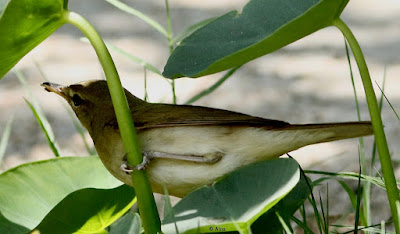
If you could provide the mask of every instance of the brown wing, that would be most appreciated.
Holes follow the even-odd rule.
[[[181,105],[159,104],[152,104],[148,103],[144,108],[131,108],[132,112],[132,116],[136,128],[140,130],[151,128],[186,126],[222,125],[247,126],[261,127],[271,129],[284,127],[291,124],[282,121],[266,119],[261,118],[235,112],[225,110],[203,107],[197,106]]]

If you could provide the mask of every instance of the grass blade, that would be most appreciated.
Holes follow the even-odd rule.
[[[26,99],[24,99],[32,111],[46,137],[49,146],[53,152],[56,157],[60,157],[59,148],[55,140],[55,137],[50,125],[47,119],[43,113],[39,105],[33,95],[25,79],[23,74],[19,70],[15,70],[15,75],[16,73],[17,77],[23,86],[24,86],[28,93],[32,102],[30,102]]]
[[[169,2],[168,0],[165,0],[166,11],[167,17],[167,37],[169,48],[169,53],[172,54],[174,48],[174,44],[172,42],[172,26],[170,13]],[[172,102],[173,104],[177,104],[176,89],[175,85],[175,81],[174,79],[170,82],[172,94]]]
[[[165,200],[164,209],[164,215],[165,217],[170,216],[172,217],[175,227],[175,232],[178,234],[179,234],[179,232],[177,224],[175,220],[175,216],[173,210],[169,195],[168,191],[166,187],[164,187],[164,196]]]
[[[303,203],[301,207],[301,217],[302,215],[304,225],[307,226],[307,216],[304,203]]]
[[[369,232],[374,233],[393,234],[395,234],[395,232],[391,232],[386,230],[386,232],[381,232],[382,229],[374,228],[377,227],[382,226],[383,224],[383,228],[386,224],[390,224],[390,222],[385,223],[383,220],[380,224],[378,224],[367,226],[358,226],[357,233],[364,233]],[[332,225],[339,228],[343,228],[352,229],[352,230],[344,232],[341,232],[341,234],[345,234],[354,232],[353,227],[354,229],[354,226],[342,225]]]
[[[346,43],[346,39],[344,39],[345,45],[346,55],[349,67],[351,81],[353,89],[354,96],[356,107],[358,120],[360,121],[361,119],[359,104],[357,92],[355,86],[354,78],[352,68],[349,51],[347,41]]]
[[[358,229],[358,225],[360,218],[360,213],[361,199],[362,195],[361,180],[362,167],[361,164],[361,155],[359,158],[359,174],[358,178],[357,195],[356,212],[355,216],[354,227],[354,234],[357,234]]]
[[[34,63],[36,68],[37,68],[40,74],[45,81],[49,81],[49,80],[42,68],[40,64],[35,60],[33,60]]]
[[[330,179],[334,179],[338,180],[339,178],[342,179],[347,179],[358,180],[358,173],[350,172],[340,172],[338,173],[332,172],[318,171],[310,170],[305,170],[305,173],[314,174],[327,175],[327,177],[323,177],[317,180],[313,181],[312,185],[315,186],[326,180]],[[363,175],[361,175],[361,179],[364,181],[368,181],[380,187],[385,189],[385,185],[383,181],[383,178]]]
[[[60,155],[57,144],[56,144],[53,133],[52,132],[49,124],[36,108],[33,104],[26,99],[24,99],[32,111],[38,122],[42,130],[45,135],[50,148],[52,148],[51,149],[56,157],[59,157]]]
[[[125,4],[120,1],[116,0],[104,0],[111,4],[117,8],[121,10],[137,17],[145,22],[151,26],[162,34],[166,37],[168,36],[167,32],[164,27],[157,22],[153,20],[153,19],[141,12]]]
[[[144,66],[144,101],[145,101],[147,102],[149,98],[148,96],[147,85],[147,70]]]
[[[302,222],[298,219],[292,215],[292,216],[289,218],[293,221],[300,227],[304,230],[304,233],[309,234],[313,234],[314,232],[309,228],[305,222]]]
[[[2,160],[5,154],[9,139],[13,122],[14,120],[14,115],[12,115],[11,119],[8,121],[4,130],[2,136],[0,143],[0,166],[2,161]]]
[[[326,223],[326,230],[328,234],[329,232],[330,223],[329,208],[329,195],[328,182],[326,185],[327,192],[326,199],[326,218],[327,216]]]
[[[170,53],[172,53],[173,48],[173,44],[171,43],[172,39],[172,26],[170,13],[169,2],[168,0],[165,0],[166,11],[167,17],[167,38],[169,42]]]
[[[357,198],[352,189],[343,181],[338,181],[339,183],[342,187],[347,193],[354,210],[356,210],[357,204]]]
[[[222,77],[215,83],[207,89],[202,91],[188,100],[185,104],[191,104],[205,96],[209,94],[219,87],[221,85],[238,70],[241,66],[239,66],[237,67],[232,69]]]
[[[128,53],[120,48],[113,45],[109,43],[106,43],[106,45],[109,49],[118,53],[126,57],[132,61],[142,66],[148,70],[151,71],[156,74],[162,76],[161,71],[159,70],[154,66],[140,58]],[[87,42],[89,41],[85,38],[84,41]]]
[[[327,216],[325,216],[325,213],[322,200],[320,191],[319,193],[319,197],[320,207],[322,215],[322,219],[323,223],[322,221],[321,225],[324,230],[324,233],[328,234],[329,232],[329,228],[327,224],[328,224],[327,221],[330,218]]]
[[[366,218],[363,223],[364,226],[367,226],[371,224],[370,207],[370,202],[371,184],[367,181],[363,181],[363,183],[364,189],[362,190],[363,202],[363,208],[364,206],[363,213],[365,214],[361,215]],[[357,113],[358,121],[361,121],[361,117],[358,98],[356,89],[354,81],[353,73],[351,64],[349,51],[346,39],[344,39],[346,52],[346,55],[348,62],[353,90],[356,107]],[[360,165],[361,169],[360,173],[367,175],[371,174],[371,169],[367,170],[364,147],[364,141],[362,137],[359,138],[360,161]]]
[[[384,96],[383,95],[384,90],[386,81],[386,68],[385,66],[383,80],[382,84],[382,88],[381,92],[382,92],[379,100],[378,107],[380,111],[380,113],[382,113],[383,101]],[[372,153],[371,166],[371,172],[372,170],[372,166],[373,168],[375,163],[377,152],[377,146],[374,138]],[[379,88],[379,85],[378,86]]]
[[[171,44],[173,45],[178,42],[182,40],[185,37],[189,35],[196,30],[202,27],[217,18],[210,18],[205,20],[204,20],[198,23],[194,24],[190,26],[186,29],[180,33],[175,37],[171,40]]]
[[[316,203],[315,199],[313,194],[311,185],[308,182],[308,180],[306,180],[308,186],[311,192],[310,194],[311,196],[311,200],[310,198],[308,199],[310,203],[313,208],[314,214],[316,218],[316,223],[318,224],[318,228],[321,234],[322,232],[321,219]],[[302,169],[301,170],[302,172]],[[305,177],[305,174],[304,175]]]
[[[385,94],[383,89],[381,89],[381,87],[376,83],[381,92],[383,96],[386,100],[396,116],[399,121],[400,121],[400,117],[397,113],[393,106]]]
[[[315,198],[313,194],[313,185],[312,187],[308,180],[309,179],[306,179],[306,183],[308,188],[309,188],[310,192],[310,197],[308,197],[308,199],[310,203],[313,208],[314,214],[316,218],[316,222],[318,225],[319,232],[322,234],[321,219],[316,203]],[[304,170],[300,167],[299,167],[301,175],[305,178],[307,178],[307,177]],[[287,155],[289,158],[293,158],[288,152]]]
[[[292,234],[293,232],[289,227],[285,221],[280,215],[278,211],[275,212],[275,213],[283,228],[287,234]]]

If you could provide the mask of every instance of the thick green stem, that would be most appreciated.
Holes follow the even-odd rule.
[[[142,157],[131,115],[125,94],[120,81],[116,68],[109,52],[100,36],[94,28],[88,21],[78,14],[73,12],[65,11],[63,17],[66,23],[70,23],[79,28],[88,39],[94,48],[105,73],[105,74],[110,92],[123,142],[124,148],[127,153],[127,157],[129,164],[134,165],[138,164],[142,162]],[[157,233],[161,231],[161,225],[151,188],[145,171],[134,171],[132,174],[132,179],[137,198],[143,226],[146,233]]]
[[[364,88],[366,94],[366,98],[370,114],[380,161],[381,162],[382,172],[385,182],[386,189],[393,219],[396,231],[396,233],[400,233],[399,218],[396,206],[396,201],[399,201],[399,191],[398,191],[394,174],[391,158],[388,147],[380,113],[375,93],[374,92],[367,65],[360,47],[355,37],[347,25],[340,19],[336,19],[333,23],[343,34],[350,46],[359,69]]]

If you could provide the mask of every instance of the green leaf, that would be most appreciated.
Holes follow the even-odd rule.
[[[105,189],[114,188],[122,184],[105,169],[97,155],[89,157],[60,157],[48,160],[34,162],[25,164],[14,168],[0,174],[0,233],[8,233],[9,228],[23,230],[35,228],[54,207],[69,194],[83,188],[92,188]]]
[[[191,77],[198,77],[214,73],[238,66],[283,47],[320,29],[331,25],[334,19],[338,17],[349,0],[251,0],[243,9],[240,15],[236,10],[222,16],[202,27],[183,40],[176,48],[170,57],[164,69],[163,75],[168,78],[176,78],[184,76]]]
[[[110,234],[133,233],[131,234],[140,233],[141,226],[141,222],[140,217],[138,214],[131,211],[129,211],[126,215],[121,218],[111,225],[111,229],[109,233]]]
[[[273,206],[293,189],[299,180],[299,167],[296,161],[291,159],[276,159],[250,165],[235,171],[211,186],[207,186],[197,190],[182,199],[173,209],[174,217],[168,216],[164,219],[163,232],[168,233],[175,233],[175,228],[174,219],[180,233],[198,233],[209,232],[217,227],[221,230],[230,231],[238,230],[245,231],[249,231],[250,225],[259,217],[273,207]]]
[[[276,212],[268,212],[264,214],[252,224],[251,229],[253,234],[264,234],[266,229],[267,231],[268,229],[268,234],[284,234],[282,225],[279,220],[279,219],[275,213]]]
[[[88,188],[76,191],[70,194],[55,207],[34,230],[38,230],[41,234],[50,233],[67,234],[72,233],[97,233],[101,232],[112,223],[127,212],[136,201],[134,190],[133,188],[127,185],[122,185],[113,189],[100,189]]]
[[[64,23],[62,17],[64,1],[62,0],[42,0],[38,1],[26,0],[8,0],[0,4],[0,78],[4,76],[17,62],[31,50],[45,39]]]
[[[307,179],[311,184],[311,180],[309,178],[305,178],[302,174],[300,178],[300,179],[296,185],[289,194],[282,199],[273,209],[279,211],[280,214],[285,214],[290,215],[295,213],[304,203],[310,194],[311,193],[310,189],[307,184]]]
[[[275,213],[277,210],[282,216],[288,217],[294,214],[304,203],[307,198],[311,192],[307,184],[305,177],[301,174],[300,179],[294,188],[281,200],[271,209],[260,217],[252,224],[251,228],[253,233],[264,233],[267,227],[268,228],[275,231],[272,233],[282,233],[282,226],[278,218]],[[309,177],[306,179],[310,181]]]

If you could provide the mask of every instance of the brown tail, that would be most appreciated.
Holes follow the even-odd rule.
[[[303,133],[304,140],[303,143],[305,145],[313,144],[332,141],[350,138],[365,136],[373,134],[371,122],[364,121],[366,122],[350,122],[338,123],[316,124],[294,125],[290,125],[283,128],[286,130],[298,130]]]

